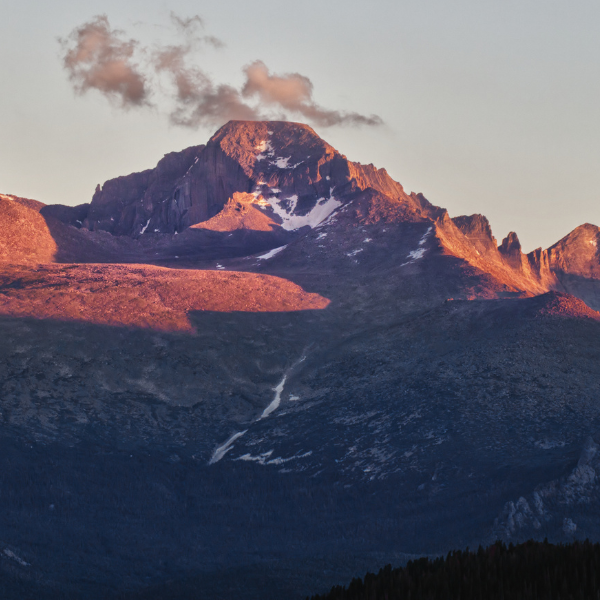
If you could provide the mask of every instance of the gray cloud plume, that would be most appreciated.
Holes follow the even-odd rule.
[[[171,19],[179,31],[186,37],[185,44],[159,47],[153,53],[151,63],[157,73],[164,74],[171,79],[175,93],[175,107],[170,115],[171,122],[180,126],[195,128],[201,125],[219,125],[231,119],[255,120],[258,115],[255,109],[244,103],[238,91],[228,85],[215,85],[205,73],[197,67],[187,66],[198,43],[207,42],[216,47],[225,45],[219,40],[211,36],[201,36],[196,32],[205,25],[199,16],[183,19],[171,11]]]
[[[198,14],[191,17],[184,18],[171,11],[170,16],[172,22],[179,31],[188,37],[188,41],[192,44],[195,42],[204,42],[209,44],[216,48],[221,48],[225,46],[225,43],[217,37],[209,35],[198,35],[197,33],[198,29],[204,29],[204,21]]]
[[[193,15],[195,16],[185,18],[178,15],[172,11],[170,13],[170,17],[172,21],[180,30],[184,31],[195,30],[199,27],[204,29],[204,22],[202,18],[198,15]]]
[[[230,120],[261,120],[267,117],[260,113],[260,109],[246,104],[242,99],[239,91],[231,86],[222,84],[217,86],[210,84],[202,88],[202,89],[193,103],[178,107],[171,115],[172,122],[178,125],[195,128],[203,124],[214,125],[220,125]]]
[[[217,38],[201,34],[205,24],[199,16],[183,18],[171,12],[171,21],[184,40],[180,45],[156,46],[153,51],[144,50],[144,71],[133,61],[134,52],[139,45],[135,40],[124,40],[122,31],[111,29],[106,16],[98,16],[73,31],[66,40],[61,40],[64,52],[64,65],[76,89],[80,94],[94,88],[112,99],[119,99],[122,107],[139,106],[148,103],[151,85],[157,85],[156,76],[166,76],[170,82],[172,91],[168,95],[173,105],[170,115],[171,122],[180,126],[195,128],[204,125],[220,125],[231,119],[249,120],[282,119],[297,115],[321,127],[340,126],[377,126],[383,123],[380,117],[326,109],[318,105],[313,98],[313,85],[309,78],[297,73],[273,75],[262,61],[255,61],[244,68],[245,82],[240,90],[226,84],[215,84],[203,70],[190,64],[199,45],[205,42],[219,48],[223,43]]]
[[[76,91],[81,94],[91,89],[97,89],[111,99],[119,102],[122,107],[139,106],[148,103],[149,90],[146,79],[132,58],[137,45],[136,40],[123,40],[123,31],[111,29],[106,15],[100,15],[72,31],[68,38],[59,40],[65,52],[63,62]]]
[[[242,91],[244,97],[257,97],[262,104],[272,106],[302,115],[307,119],[321,126],[327,127],[335,125],[379,125],[383,123],[380,117],[373,115],[368,117],[357,113],[346,113],[334,110],[327,110],[317,105],[312,99],[313,85],[309,78],[297,73],[286,74],[281,76],[270,74],[266,65],[261,61],[256,61],[245,67],[246,81]]]
[[[219,125],[231,119],[250,120],[255,120],[260,117],[258,111],[244,102],[236,89],[228,85],[221,85],[215,86],[208,76],[198,68],[186,66],[186,58],[191,50],[188,45],[162,48],[153,55],[153,65],[157,72],[166,74],[171,78],[175,92],[175,108],[170,115],[171,121],[177,125],[195,128],[201,125]]]

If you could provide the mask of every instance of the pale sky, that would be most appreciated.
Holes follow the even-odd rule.
[[[183,128],[169,124],[167,105],[157,96],[153,106],[122,111],[94,90],[76,96],[62,64],[58,39],[98,14],[106,14],[111,24],[147,47],[176,42],[169,18],[170,10],[183,17],[202,16],[206,34],[220,38],[227,45],[219,50],[208,46],[197,54],[198,65],[218,83],[243,85],[242,67],[261,59],[274,74],[296,72],[312,79],[315,101],[324,108],[380,116],[386,124],[378,127],[314,127],[317,133],[350,159],[383,167],[409,191],[422,191],[432,203],[447,208],[451,215],[482,213],[488,217],[498,241],[512,230],[517,231],[525,251],[552,244],[585,221],[600,225],[598,194],[600,187],[600,5],[597,1],[509,0],[383,0],[367,2],[352,0],[218,0],[126,0],[24,0],[1,3],[0,10],[0,192],[33,198],[48,203],[76,204],[90,201],[96,185],[110,178],[153,167],[163,154],[206,142],[217,127]]]

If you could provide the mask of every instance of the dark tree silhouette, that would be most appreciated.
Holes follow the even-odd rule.
[[[562,545],[553,545],[546,541],[542,542],[529,541],[523,544],[507,546],[499,541],[485,549],[481,547],[475,552],[467,550],[451,552],[444,558],[433,559],[423,558],[408,563],[405,567],[393,568],[389,565],[381,569],[378,574],[367,573],[363,579],[354,579],[347,587],[335,586],[328,594],[312,596],[311,600],[563,600],[600,600],[600,587],[597,574],[600,570],[600,544],[593,544],[588,541]]]

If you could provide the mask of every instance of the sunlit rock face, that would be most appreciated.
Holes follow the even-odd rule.
[[[57,245],[43,216],[38,213],[44,205],[40,202],[20,198],[13,196],[0,194],[0,262],[18,263],[33,263],[52,262],[56,253]]]

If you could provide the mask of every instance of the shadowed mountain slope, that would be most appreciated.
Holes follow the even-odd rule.
[[[514,232],[498,245],[483,215],[451,217],[419,194],[408,194],[385,171],[351,162],[302,124],[233,121],[222,128],[205,145],[167,155],[155,169],[105,182],[87,207],[42,206],[12,197],[1,198],[0,359],[0,588],[3,598],[120,598],[198,597],[255,600],[298,599],[387,563],[501,539],[541,538],[559,541],[600,537],[597,515],[600,508],[600,352],[598,228],[584,224],[548,250],[524,254]]]

